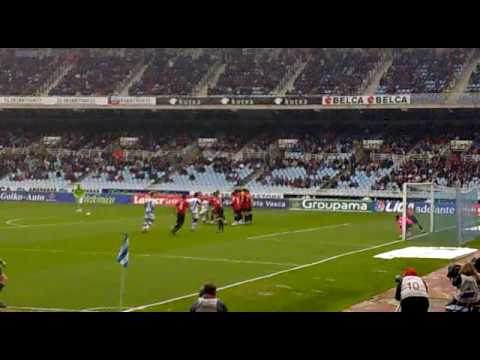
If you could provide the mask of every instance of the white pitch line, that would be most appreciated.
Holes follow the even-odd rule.
[[[397,240],[391,242],[373,246],[340,254],[314,262],[287,269],[238,282],[226,285],[217,289],[218,291],[240,286],[245,284],[254,282],[270,278],[287,273],[307,268],[338,259],[344,257],[388,246],[403,242],[403,240]],[[125,312],[132,312],[166,304],[181,300],[187,299],[193,297],[198,296],[198,292],[193,293],[162,301],[155,303],[134,307],[124,311]]]
[[[115,222],[133,220],[137,221],[137,219],[129,218],[125,218],[121,219],[113,219],[94,221],[83,221],[75,222],[61,223],[39,224],[15,224],[14,222],[23,219],[12,219],[5,222],[10,227],[4,227],[0,229],[13,229],[30,228],[34,227],[55,226],[67,226],[83,224],[93,224],[102,223]]]
[[[216,262],[239,263],[252,264],[271,265],[275,265],[292,267],[299,266],[299,264],[289,263],[284,263],[264,261],[246,260],[235,259],[217,258],[208,258],[200,257],[184,256],[166,255],[161,257],[172,259],[179,259],[192,260],[205,261]]]
[[[299,264],[274,262],[265,261],[247,260],[239,259],[217,258],[200,257],[176,255],[152,254],[148,254],[138,253],[140,254],[131,253],[130,256],[149,257],[156,257],[164,259],[192,260],[195,261],[220,262],[232,263],[247,264],[272,265],[291,267],[299,266]],[[82,255],[89,255],[110,256],[115,257],[116,253],[102,252],[75,251],[52,249],[17,248],[0,248],[0,250],[11,251],[36,252],[43,253],[61,254]]]
[[[15,224],[15,229],[20,228],[27,228],[38,227],[57,226],[66,226],[84,224],[85,222],[83,221],[78,221],[80,222],[63,223],[59,223],[41,224],[23,225],[19,224]]]
[[[14,223],[17,221],[22,220],[22,218],[19,218],[15,219],[11,219],[6,221],[5,224],[11,226],[17,227],[21,227],[22,226]]]
[[[99,307],[89,308],[81,310],[79,311],[84,312],[94,312],[100,310],[106,310],[117,309],[117,311],[120,307],[118,306],[111,306],[109,307]],[[123,308],[128,308],[126,307],[121,307]]]
[[[292,234],[299,233],[309,232],[326,229],[336,228],[350,225],[350,223],[343,223],[345,224],[341,224],[329,225],[320,227],[304,229],[277,233],[260,235],[256,236],[248,237],[247,240],[258,239],[265,238],[274,237]]]

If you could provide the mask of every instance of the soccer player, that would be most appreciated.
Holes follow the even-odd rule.
[[[246,224],[251,224],[253,220],[252,207],[252,196],[249,190],[245,189],[242,201],[242,213],[245,225]]]
[[[242,217],[242,209],[241,205],[240,193],[238,190],[234,190],[231,196],[231,203],[234,215],[234,221],[231,226],[239,225],[241,223]]]
[[[396,216],[396,222],[400,233],[399,237],[402,237],[403,231],[403,216],[397,215]],[[407,235],[410,236],[410,228],[413,224],[413,220],[409,219],[407,215],[406,221]]]
[[[73,194],[76,200],[77,204],[77,208],[76,212],[81,212],[83,211],[82,206],[84,200],[85,194],[86,196],[86,191],[81,188],[80,184],[76,184],[76,185],[73,191]]]
[[[207,223],[208,219],[209,211],[209,201],[207,197],[203,197],[202,201],[201,199],[201,204],[200,217],[203,223]]]
[[[421,232],[424,232],[424,230],[422,226],[419,222],[416,216],[415,217],[414,209],[411,207],[410,206],[407,210],[407,218],[409,218],[412,222],[413,224],[417,225]]]
[[[212,198],[210,202],[212,206],[213,210],[212,212],[214,216],[214,221],[218,224],[218,228],[217,232],[223,232],[224,230],[225,219],[223,205],[222,200],[221,200],[219,191],[215,191]]]
[[[191,230],[195,232],[200,215],[200,213],[201,201],[199,197],[201,194],[197,192],[198,193],[195,193],[193,197],[188,200],[187,199],[189,207],[192,214],[192,219]]]
[[[143,232],[148,232],[151,226],[152,226],[155,219],[154,208],[154,204],[152,199],[148,199],[144,204],[145,212],[144,219],[144,223],[142,229]]]
[[[8,280],[8,278],[4,270],[6,267],[6,263],[4,260],[0,259],[0,293],[5,286]],[[2,303],[0,301],[0,308],[2,308],[7,307]]]
[[[176,224],[173,228],[171,232],[172,235],[175,235],[180,229],[183,225],[185,220],[185,215],[188,208],[187,195],[183,194],[182,197],[176,204],[177,223]]]

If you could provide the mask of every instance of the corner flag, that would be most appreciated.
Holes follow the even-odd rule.
[[[129,258],[129,241],[128,234],[125,234],[125,236],[118,255],[117,257],[117,261],[125,268],[129,267],[128,266]]]

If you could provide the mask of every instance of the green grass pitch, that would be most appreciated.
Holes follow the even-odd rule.
[[[76,311],[90,309],[101,311],[118,311],[121,267],[115,260],[125,231],[130,235],[130,265],[126,273],[125,309],[144,311],[188,311],[198,291],[204,282],[214,282],[220,288],[219,297],[224,300],[231,311],[340,311],[394,286],[394,276],[407,266],[415,266],[422,275],[448,263],[447,261],[414,259],[382,260],[372,258],[376,254],[412,244],[402,242],[387,244],[399,239],[392,214],[330,214],[315,212],[268,210],[255,210],[253,225],[226,226],[224,233],[216,233],[216,226],[201,224],[195,233],[190,230],[190,214],[184,226],[174,238],[168,234],[175,221],[174,209],[157,207],[155,224],[148,234],[140,232],[143,221],[143,207],[123,205],[86,206],[85,211],[91,211],[91,216],[75,212],[74,204],[54,204],[1,202],[0,207],[0,257],[7,261],[9,282],[0,296],[0,301],[18,310],[60,309]],[[227,210],[227,220],[232,220],[231,212]],[[479,247],[478,240],[468,245]]]

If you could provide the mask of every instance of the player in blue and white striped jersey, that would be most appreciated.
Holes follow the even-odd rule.
[[[195,231],[197,226],[200,215],[201,207],[201,201],[199,197],[202,195],[198,192],[193,195],[193,197],[187,200],[190,210],[192,214],[192,223],[191,227],[192,231]]]
[[[154,204],[152,199],[148,199],[150,200],[145,201],[144,206],[145,209],[144,222],[142,229],[143,232],[148,232],[151,226],[152,226],[155,219],[154,208]]]

